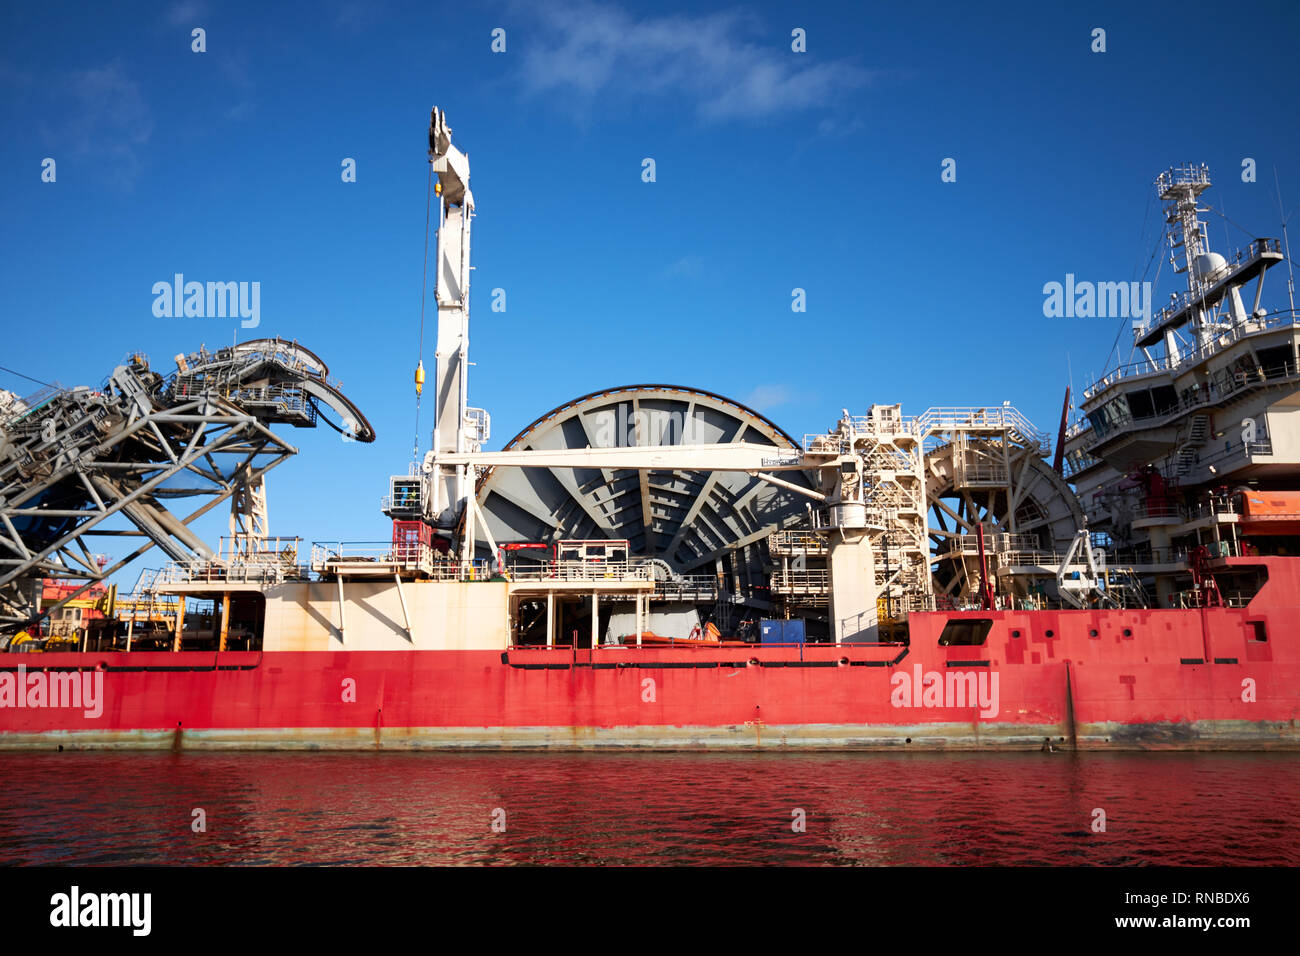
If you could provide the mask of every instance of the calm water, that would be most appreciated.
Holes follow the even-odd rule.
[[[0,814],[0,864],[837,864],[1053,864],[1300,865],[1300,757],[1288,755],[836,754],[701,755],[409,754],[0,754],[5,791]],[[206,810],[207,833],[193,833],[191,810]],[[1106,811],[1106,833],[1092,833],[1093,808]],[[806,813],[806,832],[791,831],[795,808]],[[490,829],[497,808],[504,811],[505,833]]]

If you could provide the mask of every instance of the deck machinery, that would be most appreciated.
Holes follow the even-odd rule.
[[[488,413],[466,405],[471,194],[468,158],[453,146],[444,113],[432,111],[428,156],[439,179],[436,299],[439,311],[435,429],[431,450],[404,475],[393,476],[382,508],[397,524],[420,524],[463,564],[489,560],[508,575],[556,561],[561,541],[618,541],[655,581],[663,619],[678,614],[682,637],[711,621],[725,634],[758,617],[806,617],[833,642],[879,640],[882,615],[891,637],[905,632],[908,613],[936,607],[975,607],[992,599],[992,583],[1006,603],[1115,601],[1110,575],[1088,545],[1061,562],[1084,526],[1083,512],[1067,483],[1044,462],[1049,440],[1009,405],[937,409],[906,418],[898,405],[874,405],[864,417],[845,414],[828,432],[796,441],[754,410],[703,390],[663,385],[626,386],[584,396],[542,416],[498,452],[483,451]],[[594,596],[585,612],[593,632],[604,630]],[[681,601],[686,584],[696,599]]]
[[[26,399],[0,392],[0,635],[35,626],[71,600],[156,546],[174,562],[240,566],[265,558],[268,540],[264,475],[297,451],[269,429],[273,423],[313,428],[321,419],[359,441],[372,442],[375,434],[363,415],[330,381],[325,363],[298,343],[264,338],[222,349],[176,356],[176,369],[165,375],[152,369],[144,355],[130,355],[99,387],[49,388]],[[198,518],[226,500],[231,503],[229,546],[213,550],[189,526]],[[87,543],[106,535],[145,540],[112,564],[99,560]],[[41,600],[45,581],[77,582],[53,604]],[[197,498],[205,502],[184,516],[171,513],[169,502]],[[336,426],[321,410],[330,410],[342,421]]]

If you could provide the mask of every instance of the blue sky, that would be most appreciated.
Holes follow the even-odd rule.
[[[1205,161],[1217,183],[1205,199],[1255,235],[1279,235],[1274,165],[1290,209],[1300,206],[1295,57],[1300,11],[1292,2],[1255,3],[1247,19],[1213,3],[1155,4],[821,4],[792,14],[792,5],[335,3],[274,5],[190,1],[170,4],[9,3],[0,13],[0,209],[5,237],[2,365],[43,380],[95,385],[133,349],[168,371],[175,353],[273,334],[297,339],[322,356],[380,433],[375,445],[345,444],[330,430],[284,432],[303,452],[269,477],[272,531],[323,540],[386,538],[378,500],[411,458],[423,242],[428,108],[440,105],[471,162],[476,201],[470,402],[490,409],[496,448],[539,414],[591,390],[646,381],[702,387],[754,405],[794,435],[827,428],[845,407],[860,414],[871,402],[900,402],[913,414],[933,405],[1011,402],[1054,433],[1069,363],[1078,389],[1102,370],[1123,319],[1044,319],[1042,285],[1071,274],[1097,282],[1141,279],[1160,230],[1151,182],[1166,166]],[[192,279],[261,282],[261,326],[252,331],[229,319],[155,318],[151,286],[180,272]],[[1218,252],[1249,237],[1211,213],[1210,241]],[[0,386],[26,394],[36,386],[0,371]],[[1242,158],[1257,160],[1258,183],[1241,182]],[[1283,281],[1271,277],[1265,302],[1283,304]],[[215,543],[225,524],[214,515],[199,530]],[[357,160],[357,183],[341,182],[342,158]],[[507,312],[489,310],[491,289],[506,289]],[[206,29],[206,53],[191,52],[191,28]],[[41,182],[42,158],[57,160],[57,182]],[[790,311],[793,288],[806,289],[807,313]],[[957,182],[941,183],[941,161],[956,159]],[[806,30],[807,53],[791,51],[792,29]],[[657,182],[641,181],[643,158],[655,158]],[[506,29],[506,53],[490,50],[495,27]],[[1155,302],[1175,288],[1166,262]],[[1106,53],[1090,51],[1096,27],[1106,30]]]

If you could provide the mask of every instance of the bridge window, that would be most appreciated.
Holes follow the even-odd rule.
[[[1094,430],[1100,436],[1104,436],[1117,427],[1133,421],[1126,397],[1121,395],[1105,404],[1098,409],[1088,414]]]
[[[1125,395],[1134,418],[1147,418],[1154,415],[1154,405],[1149,391],[1144,389],[1126,393]]]
[[[1258,352],[1258,359],[1266,378],[1278,378],[1293,374],[1295,363],[1290,344],[1267,349],[1263,349]]]

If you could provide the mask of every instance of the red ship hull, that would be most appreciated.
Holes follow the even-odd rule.
[[[394,651],[48,654],[7,656],[0,671],[0,747],[351,748],[487,747],[824,748],[1296,748],[1300,679],[1300,607],[1260,608],[1258,600],[1248,609],[927,613],[912,615],[910,644],[779,647],[518,648],[507,651]],[[953,617],[993,621],[982,646],[939,646],[943,625]],[[54,674],[79,674],[89,694],[79,706],[55,706]],[[4,690],[22,685],[28,693],[22,704]]]

